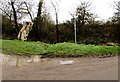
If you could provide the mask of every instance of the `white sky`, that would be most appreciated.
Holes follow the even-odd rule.
[[[99,18],[99,20],[104,20],[108,19],[108,18],[113,16],[113,14],[115,11],[113,7],[113,5],[112,7],[114,1],[118,1],[116,0],[52,0],[54,3],[55,1],[59,2],[59,15],[58,13],[59,22],[64,22],[62,21],[70,20],[72,18],[68,11],[71,11],[69,12],[74,13],[77,7],[78,6],[75,6],[80,4],[80,1],[88,1],[92,2],[91,12],[97,14]],[[50,0],[44,0],[45,2],[46,7],[48,11],[52,17],[53,20],[55,20],[55,15],[53,7],[51,4]],[[36,4],[36,7],[34,9],[37,13],[37,7],[39,0],[35,0],[32,2]]]

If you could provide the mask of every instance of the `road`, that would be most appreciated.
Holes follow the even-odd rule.
[[[43,60],[41,62],[26,64],[28,65],[20,67],[9,65],[3,64],[2,69],[3,67],[3,72],[2,79],[5,80],[118,80],[118,57],[116,56],[117,57],[100,58],[64,58],[66,59],[60,58],[54,58]],[[57,62],[61,61],[62,60],[72,60],[74,61],[73,64],[67,65],[62,65]]]

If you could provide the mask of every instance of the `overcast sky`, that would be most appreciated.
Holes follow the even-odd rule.
[[[77,7],[78,6],[75,6],[80,4],[80,1],[88,1],[92,2],[91,12],[97,14],[99,18],[99,20],[104,20],[108,19],[108,18],[113,16],[113,14],[115,11],[112,5],[114,1],[118,1],[116,0],[52,0],[53,2],[57,1],[59,4],[59,12],[58,16],[59,18],[59,22],[64,22],[62,21],[70,20],[72,18],[70,14],[69,13],[69,12],[74,13]],[[45,2],[46,7],[48,11],[52,17],[53,20],[55,20],[55,15],[54,10],[51,4],[50,0],[44,0]],[[39,0],[35,0],[32,2],[36,4],[36,7],[34,9],[36,13],[37,11],[37,7]]]

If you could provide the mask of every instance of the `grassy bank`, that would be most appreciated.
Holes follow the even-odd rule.
[[[106,54],[110,53],[111,54],[115,54],[120,53],[120,46],[108,46],[102,47],[104,46],[87,45],[82,44],[66,43],[67,42],[62,43],[52,44],[48,44],[40,42],[25,42],[17,40],[2,40],[2,52],[6,54],[10,54],[23,55],[35,55],[42,54],[57,55],[77,55],[92,54]]]

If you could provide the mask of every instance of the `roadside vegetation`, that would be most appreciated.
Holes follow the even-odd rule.
[[[56,4],[55,2],[51,2],[51,7],[49,7],[44,0],[39,0],[39,1],[38,5],[34,4],[34,2],[30,0],[31,1],[23,0],[25,1],[21,0],[17,1],[18,0],[2,0],[0,4],[0,13],[1,11],[4,13],[0,14],[0,15],[2,18],[0,25],[2,25],[2,39],[13,40],[17,39],[18,34],[21,29],[23,25],[24,21],[23,19],[29,19],[29,18],[25,18],[29,16],[33,24],[32,30],[30,32],[27,38],[28,41],[38,41],[48,43],[55,43],[70,42],[74,42],[75,33],[74,32],[74,26],[76,22],[76,33],[77,43],[82,44],[91,44],[98,45],[105,44],[109,42],[112,42],[120,44],[120,36],[119,38],[120,30],[120,16],[119,18],[120,9],[119,5],[120,1],[119,0],[111,4],[115,6],[112,8],[116,10],[113,15],[113,16],[107,19],[105,20],[107,21],[101,20],[97,20],[100,18],[99,17],[96,13],[92,12],[92,6],[96,6],[90,1],[80,1],[76,9],[71,9],[75,11],[70,11],[69,14],[71,17],[71,19],[69,20],[65,20],[61,22],[59,21],[60,15],[56,15],[62,12],[58,12],[59,8],[59,0],[56,0]],[[47,10],[48,8],[46,7],[52,8],[53,12],[51,13],[51,12]],[[51,18],[53,18],[51,15],[52,13],[56,16],[54,20]],[[38,7],[38,10],[34,10],[34,7]],[[34,13],[38,14],[35,16],[33,16]],[[74,7],[77,4],[73,4]],[[15,7],[15,11],[14,9],[13,7]],[[70,10],[65,10],[68,11]]]
[[[97,54],[95,55],[100,54],[116,54],[120,53],[120,46],[104,46],[94,45],[88,44],[90,45],[80,44],[76,44],[67,42],[54,44],[49,44],[41,42],[25,42],[17,40],[2,40],[2,51],[4,54],[17,55],[28,55],[26,56],[33,55],[42,55],[40,54],[49,55],[70,55],[75,56],[79,55],[77,56],[88,54]]]

